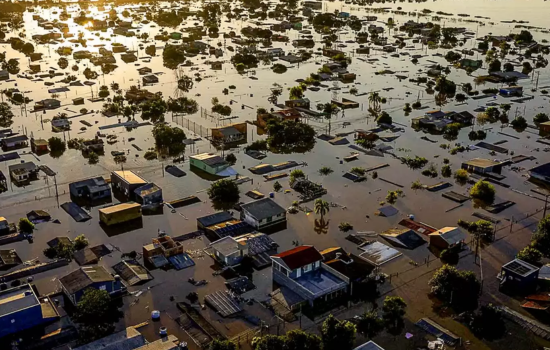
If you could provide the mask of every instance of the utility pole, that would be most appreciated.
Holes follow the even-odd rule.
[[[545,201],[543,214],[543,218],[547,217],[546,216],[547,208],[548,198],[550,195],[550,193],[545,196]]]
[[[56,195],[56,199],[58,207],[59,209],[59,200],[58,189],[56,180],[56,176],[54,174],[54,180]]]

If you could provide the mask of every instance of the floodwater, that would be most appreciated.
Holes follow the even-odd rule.
[[[282,251],[292,248],[292,243],[313,244],[320,249],[338,245],[355,254],[359,250],[337,229],[341,221],[350,222],[356,231],[382,231],[395,226],[405,215],[414,214],[417,220],[436,227],[455,226],[458,219],[475,219],[470,216],[477,209],[469,202],[453,210],[456,204],[436,193],[410,190],[410,183],[417,180],[429,185],[446,180],[441,177],[430,179],[404,166],[391,156],[379,157],[360,155],[357,161],[342,165],[341,161],[352,149],[318,140],[314,150],[307,154],[278,155],[270,153],[262,162],[273,164],[289,160],[309,163],[303,169],[312,180],[323,184],[328,190],[325,200],[337,204],[327,216],[327,227],[315,229],[315,215],[289,215],[288,229],[271,235]],[[105,133],[119,136],[117,144],[105,146],[105,154],[97,165],[89,165],[79,151],[67,150],[61,157],[22,155],[22,159],[49,166],[56,172],[60,204],[69,201],[68,184],[76,180],[103,175],[122,167],[113,162],[110,152],[116,150],[129,152],[124,169],[131,169],[162,188],[166,201],[196,194],[203,203],[154,216],[144,216],[142,228],[114,235],[106,233],[97,223],[97,208],[91,208],[92,221],[76,223],[58,207],[52,178],[43,177],[23,188],[12,187],[0,196],[0,214],[13,223],[32,209],[45,209],[62,223],[38,224],[34,243],[21,242],[4,246],[16,249],[23,260],[40,258],[48,240],[64,234],[72,238],[84,233],[92,245],[109,243],[125,252],[138,250],[161,230],[174,237],[196,230],[195,218],[214,212],[205,192],[210,183],[189,170],[188,162],[182,165],[188,176],[178,179],[161,171],[167,163],[143,160],[143,153],[153,145],[150,125],[129,131],[123,128],[107,129]],[[446,54],[444,49],[428,50],[420,44],[413,44],[397,52],[424,55],[417,64],[412,64],[409,56],[392,57],[379,51],[372,51],[370,55],[354,55],[357,44],[345,42],[356,37],[351,30],[342,30],[338,38],[352,58],[348,70],[358,75],[355,83],[328,82],[328,86],[338,89],[304,92],[313,105],[344,97],[360,102],[360,108],[345,111],[331,121],[331,133],[347,133],[354,129],[374,127],[373,119],[368,117],[368,92],[377,91],[389,101],[382,106],[404,130],[398,139],[389,143],[395,155],[425,156],[439,168],[447,157],[453,169],[458,169],[463,161],[475,157],[506,159],[505,155],[492,156],[483,149],[451,155],[438,144],[471,143],[467,136],[469,129],[464,129],[456,141],[448,142],[438,135],[430,135],[415,131],[410,126],[410,120],[428,110],[414,111],[407,117],[402,110],[404,105],[420,99],[423,105],[436,109],[434,98],[408,79],[423,76],[431,64],[449,65],[444,58],[433,54]],[[295,65],[282,75],[273,73],[267,64],[240,75],[229,62],[232,52],[227,49],[232,43],[221,36],[217,39],[204,38],[211,46],[222,43],[224,65],[221,71],[212,71],[204,59],[216,60],[213,56],[201,55],[190,59],[195,66],[182,68],[186,75],[202,77],[187,95],[197,100],[202,110],[193,115],[174,117],[182,125],[186,125],[185,118],[206,128],[238,121],[254,121],[256,108],[273,108],[267,99],[274,84],[284,87],[279,104],[289,97],[286,90],[318,70],[328,59],[317,54],[308,62]],[[391,16],[398,25],[410,20],[429,21],[431,16],[404,16],[372,10],[379,7],[410,12],[426,10],[451,12],[454,16],[441,16],[440,25],[465,27],[480,37],[488,34],[501,35],[519,31],[514,24],[498,22],[507,20],[529,21],[528,25],[543,27],[547,24],[548,3],[544,1],[498,0],[444,0],[424,3],[386,3],[363,8],[338,2],[323,2],[326,10],[348,11],[357,17],[376,14],[380,26]],[[165,98],[175,95],[176,79],[174,71],[164,67],[162,61],[162,42],[149,39],[145,46],[155,43],[158,54],[148,64],[143,60],[126,65],[116,53],[118,68],[111,74],[99,76],[94,87],[71,87],[69,92],[60,94],[62,108],[44,113],[23,112],[15,105],[13,130],[40,138],[53,136],[49,123],[40,123],[62,111],[73,117],[81,107],[96,111],[102,108],[101,102],[72,106],[72,98],[95,96],[100,85],[116,82],[123,91],[142,81],[136,69],[146,66],[159,75],[160,83],[146,88],[151,92],[162,92]],[[125,298],[125,319],[121,322],[129,326],[148,320],[150,310],[166,311],[168,330],[189,341],[188,337],[170,320],[179,314],[169,296],[181,302],[190,291],[197,291],[202,300],[205,294],[224,287],[222,276],[213,277],[210,257],[196,258],[197,267],[181,271],[152,271],[155,280],[145,286],[130,288],[146,290],[138,303],[131,297]],[[537,159],[518,164],[520,171],[503,170],[510,189],[497,187],[497,202],[511,200],[518,204],[496,215],[502,222],[498,227],[497,238],[507,232],[508,220],[517,220],[541,208],[543,202],[525,195],[535,186],[527,182],[525,169],[550,160],[534,129],[529,128],[521,134],[498,123],[483,126],[487,131],[487,142],[507,141],[499,146]],[[548,111],[548,100],[541,92],[550,82],[548,68],[542,68],[538,80],[539,91],[531,92],[537,79],[522,80],[518,83],[535,99],[513,105],[509,116],[524,115],[531,125],[534,114]],[[496,271],[521,248],[540,215],[523,221],[514,229],[523,239],[505,240],[491,248],[490,271]],[[71,132],[56,136],[68,138],[94,137],[100,126],[116,123],[117,119],[94,113],[73,118]],[[44,80],[56,83],[48,88],[43,82],[18,78],[11,82],[0,82],[1,89],[17,88],[35,101],[51,97],[46,89],[65,86],[57,78]],[[254,182],[241,185],[241,194],[254,189],[266,194],[272,192],[273,184],[245,169],[260,163],[235,148],[238,160],[234,167],[242,175],[251,177]],[[141,40],[114,35],[110,28],[105,32],[83,32],[89,40],[87,50],[98,52],[100,44],[110,49],[112,43],[121,43],[137,51]],[[384,272],[391,274],[411,270],[410,260],[422,265],[426,258],[433,256],[424,245],[414,251],[405,251],[403,259],[384,267]],[[373,215],[389,190],[396,190],[401,185],[405,194],[396,204],[399,214],[388,219]],[[390,166],[378,171],[378,179],[369,178],[365,183],[354,183],[341,178],[353,165],[367,168],[385,163]],[[215,321],[216,328],[228,336],[234,336],[252,325],[242,320],[222,320],[207,309],[204,314]],[[81,48],[68,43],[35,46],[36,51],[45,54],[40,62],[43,72],[53,67],[59,71],[56,48],[70,44],[75,51]],[[55,279],[74,269],[77,264],[42,274],[38,285],[42,293],[49,293],[55,289]],[[206,111],[210,113],[212,97],[218,97],[222,104],[232,104],[234,120],[220,120],[216,117],[204,117]],[[493,99],[469,100],[460,105],[450,100],[443,110],[470,111],[489,102],[504,103],[510,100],[499,97]],[[266,298],[270,288],[270,272],[269,268],[253,274],[259,288],[253,295]],[[46,32],[32,20],[33,13],[25,13],[25,40],[30,41],[32,35]],[[12,50],[9,44],[0,44],[8,59],[19,57],[22,75],[28,68],[28,59]],[[161,30],[173,29],[135,22],[136,32],[149,34],[150,39]],[[186,155],[217,151],[204,139],[186,150]],[[251,23],[233,20],[227,23],[222,19],[220,32],[238,31]],[[74,74],[84,82],[82,71],[88,66],[97,71],[87,60],[80,61],[78,73],[69,69],[75,62],[70,55],[66,73]],[[453,68],[448,78],[458,83],[472,82],[473,77]],[[277,193],[274,198],[282,207],[288,207],[298,197],[294,194]],[[36,8],[35,13],[47,20],[57,20],[60,10]],[[204,248],[209,242],[204,238],[186,242],[186,249],[194,251]],[[208,287],[195,288],[185,281],[190,277],[210,280]],[[319,133],[327,132],[328,121],[309,120]],[[264,312],[252,307],[247,311],[273,325]],[[116,252],[100,263],[110,267],[120,259]],[[415,311],[427,307],[426,300],[408,295],[415,300]],[[329,165],[335,172],[328,176],[318,175],[318,168]],[[281,47],[289,53],[297,51],[292,45],[274,42],[272,47]],[[173,30],[194,26],[200,21],[190,18]],[[531,30],[536,40],[550,39],[546,32]],[[255,127],[249,126],[248,141],[259,139]],[[143,331],[149,338],[154,339],[158,324]],[[478,47],[474,37],[465,41],[462,48]],[[469,187],[454,184],[452,190],[466,194]],[[84,29],[69,20],[71,32],[76,34]],[[292,40],[300,37],[300,32],[294,30],[284,33]],[[78,5],[71,5],[67,10],[73,17],[79,13]],[[484,25],[468,22],[475,16],[483,16],[491,19],[479,19]],[[106,17],[91,5],[89,9],[96,18]],[[226,97],[221,90],[231,85],[237,86]],[[94,125],[81,132],[81,119]],[[347,91],[354,86],[362,96],[352,96]],[[136,9],[138,5],[117,8],[120,17],[124,9]],[[184,129],[188,137],[201,137],[191,130]],[[0,165],[0,169],[6,173],[11,161]],[[313,37],[320,47],[321,35],[313,32]],[[385,69],[393,70],[394,74],[374,74]],[[287,179],[279,180],[285,189],[289,188]],[[397,288],[405,278],[388,286]],[[438,143],[421,140],[425,135]],[[472,17],[460,18],[456,14],[468,14]],[[138,145],[143,151],[136,151],[131,143]],[[482,68],[472,76],[486,72]],[[407,76],[400,81],[395,75]],[[159,3],[165,8],[172,3]],[[368,64],[365,59],[378,59]],[[477,89],[495,86],[488,84]],[[171,121],[169,112],[164,118]]]

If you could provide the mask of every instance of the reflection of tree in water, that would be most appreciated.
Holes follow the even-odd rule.
[[[323,234],[328,234],[328,231],[330,220],[326,220],[326,222],[324,218],[320,218],[322,219],[315,219],[314,222],[314,232],[315,232],[320,235]]]

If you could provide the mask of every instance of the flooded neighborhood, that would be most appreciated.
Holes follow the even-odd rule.
[[[0,349],[280,350],[550,349],[550,49],[549,4],[542,0],[332,1],[303,0],[129,1],[1,1],[0,10]]]

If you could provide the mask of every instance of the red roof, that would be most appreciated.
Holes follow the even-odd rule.
[[[286,264],[289,269],[293,270],[315,262],[323,259],[321,254],[312,246],[307,246],[303,245],[295,248],[281,253],[274,256],[274,257],[279,258]]]

